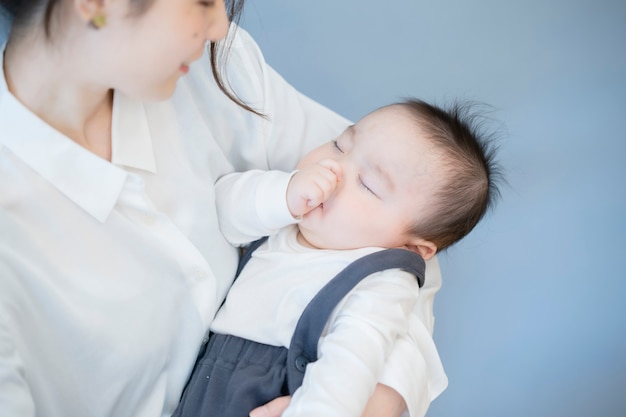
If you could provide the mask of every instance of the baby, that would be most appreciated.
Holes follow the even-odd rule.
[[[419,100],[410,100],[379,108],[345,130],[339,137],[309,152],[301,160],[294,174],[275,171],[252,171],[224,176],[215,187],[222,231],[233,244],[243,244],[269,234],[267,239],[256,242],[244,257],[238,277],[211,326],[208,345],[201,355],[175,415],[243,417],[256,407],[280,395],[292,394],[291,403],[282,416],[360,416],[384,369],[385,360],[400,337],[420,338],[411,317],[424,279],[424,262],[467,235],[483,216],[498,194],[495,180],[498,171],[490,144],[482,138],[461,105],[447,111]]]

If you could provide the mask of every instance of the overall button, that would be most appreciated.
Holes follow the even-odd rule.
[[[305,356],[301,355],[300,355],[295,358],[295,366],[298,371],[303,372],[304,372],[306,367],[309,362],[309,361]]]

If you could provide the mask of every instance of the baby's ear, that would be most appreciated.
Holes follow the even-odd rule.
[[[404,246],[409,250],[414,252],[418,254],[425,260],[432,258],[437,252],[437,246],[433,242],[423,239],[419,238],[415,238]]]

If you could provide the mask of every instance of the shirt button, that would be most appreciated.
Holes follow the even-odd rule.
[[[191,274],[193,278],[197,281],[204,278],[208,275],[204,269],[198,266],[196,266],[192,268],[192,272]]]

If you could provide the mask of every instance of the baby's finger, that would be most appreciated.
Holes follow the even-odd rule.
[[[323,159],[318,162],[318,166],[319,165],[326,168],[332,172],[335,176],[338,182],[341,181],[342,175],[342,171],[341,167],[338,162],[332,159]]]
[[[325,186],[318,181],[317,186],[309,191],[307,195],[307,207],[315,207],[328,199],[327,195],[329,195],[329,191],[324,191],[330,188],[328,185]]]
[[[318,204],[323,202],[330,198],[336,189],[338,185],[338,179],[334,173],[328,169],[324,169],[320,176],[319,174],[315,180],[315,189],[311,190],[311,195],[312,199],[315,198]]]

